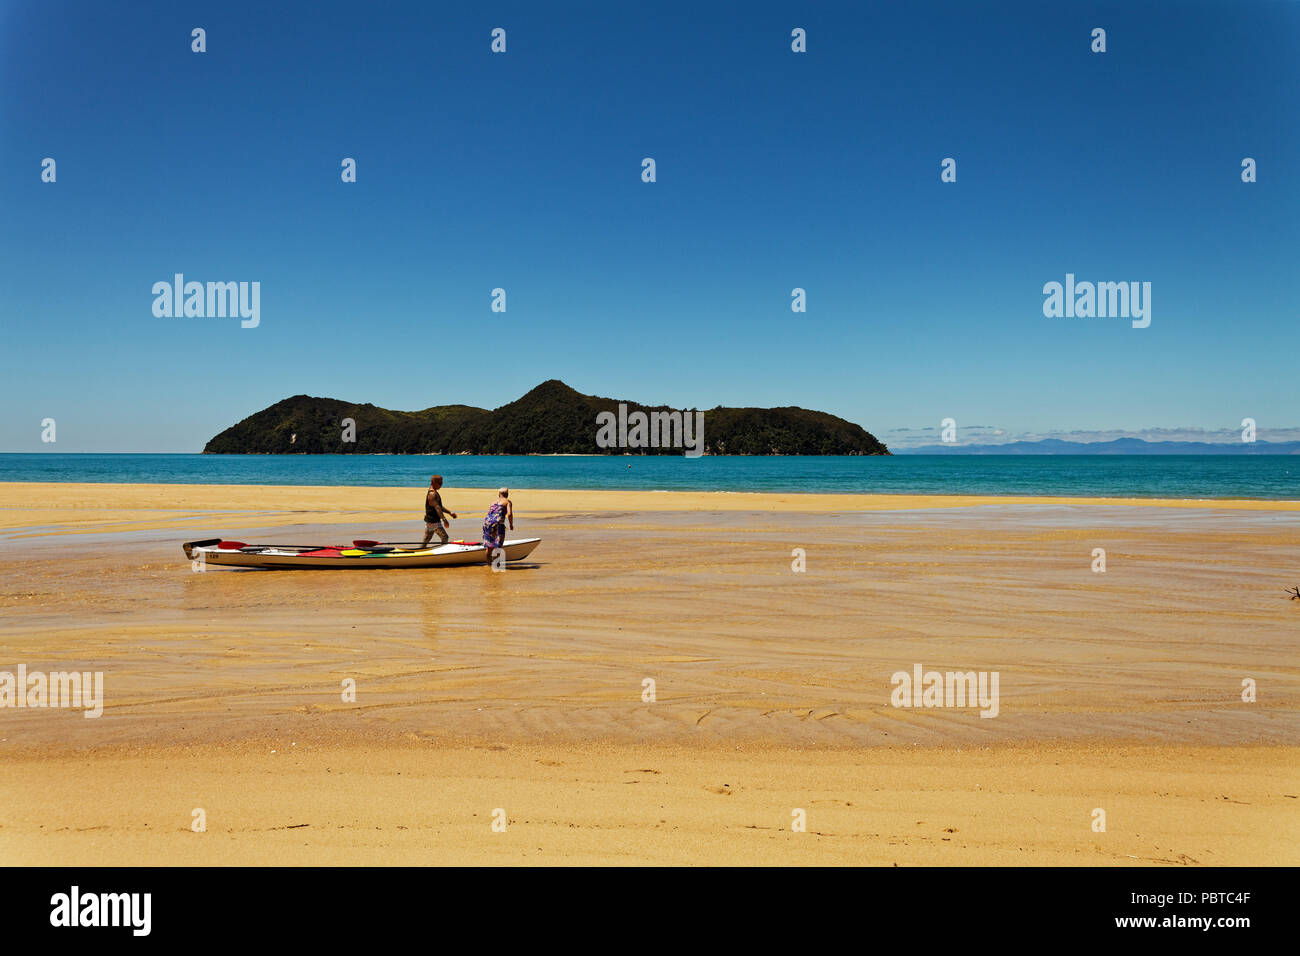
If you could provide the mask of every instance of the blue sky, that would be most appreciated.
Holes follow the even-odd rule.
[[[1250,415],[1264,438],[1294,437],[1300,418],[1295,282],[1300,261],[1300,68],[1300,5],[1292,3],[942,4],[499,4],[7,3],[0,6],[0,310],[6,391],[1,451],[197,451],[216,431],[281,398],[302,392],[411,410],[451,402],[497,407],[551,377],[593,394],[685,407],[799,405],[838,413],[896,444],[933,442],[943,417],[1016,436],[1175,429],[1235,430]],[[237,319],[154,317],[152,285],[180,271],[188,280],[261,282],[261,325],[244,330]],[[1042,286],[1069,273],[1081,280],[1152,282],[1152,322],[1044,317]],[[44,417],[58,421],[58,445],[40,443]],[[790,52],[792,28],[807,29],[808,53]],[[507,53],[489,51],[492,28],[507,29]],[[1258,161],[1258,183],[1241,183],[1242,158]],[[943,158],[957,159],[957,183],[939,182]],[[357,183],[340,182],[342,158],[357,159]],[[191,53],[191,28],[207,30],[207,53]],[[792,288],[807,289],[808,312],[791,313]],[[1090,52],[1090,31],[1107,29],[1107,53]],[[42,158],[57,160],[57,183],[41,183]],[[494,287],[506,289],[508,312],[489,311]],[[657,183],[640,181],[645,156],[657,160]]]

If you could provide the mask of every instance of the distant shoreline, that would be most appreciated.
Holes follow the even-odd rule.
[[[198,457],[210,459],[229,458],[393,458],[403,459],[433,457],[460,458],[584,458],[597,459],[614,458],[669,459],[686,457],[679,453],[651,454],[636,452],[574,453],[475,453],[465,452],[449,453],[419,452],[415,453],[377,452],[338,453],[332,452],[243,452],[239,453],[194,451],[180,452],[145,451],[107,452],[100,451],[76,452],[43,449],[36,451],[0,451],[0,456],[143,456]],[[1174,452],[1047,452],[1029,453],[958,451],[933,452],[900,448],[889,456],[871,455],[797,455],[773,454],[759,455],[702,453],[701,458],[728,459],[863,459],[893,457],[909,457],[942,459],[956,457],[986,457],[1032,459],[1073,458],[1195,458],[1285,457],[1300,456],[1300,450],[1284,452],[1208,452],[1204,451]],[[1237,448],[1235,444],[1223,443],[1223,447]]]

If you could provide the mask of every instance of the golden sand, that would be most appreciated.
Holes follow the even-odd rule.
[[[355,572],[191,571],[178,542],[208,536],[300,543],[421,536],[422,489],[218,486],[0,484],[0,668],[104,671],[106,700],[99,720],[70,710],[0,709],[0,863],[501,863],[1296,864],[1300,681],[1294,646],[1300,609],[1282,590],[1296,582],[1297,503],[514,490],[518,534],[544,538],[530,560],[499,575],[483,567]],[[1000,712],[891,707],[891,674],[924,668],[1000,673]],[[444,489],[456,536],[474,537],[492,491]],[[206,809],[207,833],[190,832],[191,810]],[[807,833],[791,832],[793,809],[807,810]],[[488,826],[497,807],[510,822],[504,834]],[[1106,811],[1107,832],[1092,832],[1093,810]],[[1242,680],[1255,681],[1258,701],[1243,701]],[[1106,550],[1106,573],[1093,572],[1096,548]]]
[[[1282,786],[1279,748],[1045,746],[967,750],[823,749],[515,744],[446,747],[415,743],[353,746],[276,739],[233,746],[74,754],[5,761],[0,859],[9,864],[131,865],[342,864],[358,865],[645,864],[690,865],[1294,865],[1299,862],[1295,775]],[[1105,811],[1105,833],[1093,830],[1097,809]],[[193,831],[199,809],[205,832]],[[804,832],[792,829],[803,810]]]

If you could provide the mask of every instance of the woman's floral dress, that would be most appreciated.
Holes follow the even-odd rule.
[[[494,502],[491,506],[484,520],[482,532],[482,542],[489,550],[501,547],[504,541],[506,527],[505,514],[505,505],[500,502]]]

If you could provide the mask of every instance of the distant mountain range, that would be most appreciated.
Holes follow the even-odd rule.
[[[547,380],[516,401],[492,410],[462,405],[444,405],[413,412],[389,410],[372,405],[298,395],[282,400],[220,432],[205,445],[204,453],[335,454],[683,454],[683,447],[600,447],[597,442],[599,414],[622,415],[630,423],[635,413],[673,413],[667,406],[647,406],[581,394],[558,380]],[[715,408],[703,411],[703,453],[733,455],[889,455],[887,447],[861,427],[836,416],[797,407],[765,408]],[[353,441],[346,441],[345,420],[353,421]]]
[[[992,445],[966,445],[944,444],[923,446],[896,450],[894,454],[1005,455],[1279,455],[1300,454],[1300,441],[1272,443],[1266,441],[1225,443],[1178,441],[1151,442],[1135,438],[1122,438],[1104,442],[1075,442],[1056,439],[1046,439],[1038,441],[1021,441]]]

